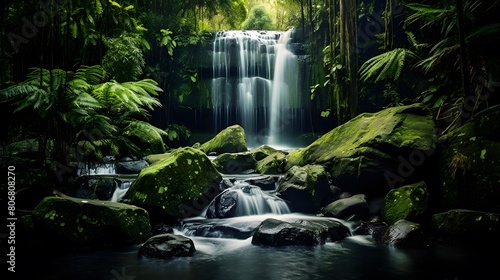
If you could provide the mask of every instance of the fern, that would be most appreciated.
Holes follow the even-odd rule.
[[[394,81],[398,79],[402,72],[404,66],[407,59],[414,60],[418,60],[418,56],[413,52],[407,49],[399,48],[383,53],[368,60],[362,65],[359,72],[362,81],[367,81],[373,78],[375,82],[379,82],[388,79]]]

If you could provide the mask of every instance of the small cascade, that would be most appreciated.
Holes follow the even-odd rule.
[[[222,218],[269,214],[283,214],[290,213],[290,210],[285,201],[275,195],[263,191],[257,186],[253,186],[246,182],[237,181],[233,187],[227,189],[215,198],[213,200],[209,205],[206,211],[206,218]]]
[[[283,214],[290,213],[290,210],[287,204],[280,197],[265,193],[259,187],[250,185],[244,182],[238,182],[232,189],[237,193],[237,202],[235,210],[235,216],[261,215],[264,214]]]
[[[115,180],[115,189],[112,196],[110,200],[112,202],[118,202],[123,198],[130,187],[133,181],[123,181]]]

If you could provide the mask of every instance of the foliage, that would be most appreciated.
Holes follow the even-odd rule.
[[[116,130],[109,125],[109,118],[98,113],[105,107],[90,94],[94,85],[103,79],[105,73],[101,67],[95,66],[91,67],[82,67],[75,73],[59,69],[49,70],[41,68],[32,68],[25,81],[0,91],[0,101],[12,101],[16,112],[32,112],[34,117],[40,121],[38,129],[39,150],[44,160],[46,151],[54,160],[64,160],[71,144],[83,135],[82,131],[89,131],[98,125],[105,134],[113,134]],[[49,140],[54,142],[51,148],[48,144]]]
[[[253,8],[252,8],[246,20],[242,23],[242,28],[246,30],[273,30],[274,28],[272,21],[264,6],[257,6]]]
[[[166,141],[169,145],[170,146],[175,145],[175,143],[179,143],[180,142],[189,140],[191,136],[191,132],[186,126],[182,125],[174,124],[170,124],[165,130],[165,131],[168,135],[168,141]]]
[[[102,60],[103,67],[110,76],[111,78],[121,82],[138,80],[143,73],[143,69],[146,63],[143,54],[143,49],[147,48],[140,37],[136,35],[123,34],[116,38],[110,38],[104,41],[104,42],[108,49]]]

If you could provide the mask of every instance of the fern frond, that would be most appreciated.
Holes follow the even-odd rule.
[[[408,58],[412,60],[417,60],[418,56],[410,50],[401,48],[396,49],[392,50],[371,58],[364,63],[361,67],[359,72],[361,80],[366,81],[375,78],[374,82],[379,82],[384,80],[389,79],[394,81],[398,79],[402,72],[405,62]]]

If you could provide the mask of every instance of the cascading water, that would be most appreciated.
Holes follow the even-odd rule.
[[[214,113],[214,125],[217,132],[230,125],[239,124],[246,130],[248,145],[268,144],[269,139],[275,145],[281,144],[280,135],[291,128],[295,129],[293,122],[297,119],[295,112],[300,111],[302,105],[300,101],[299,90],[301,84],[297,57],[288,49],[293,30],[285,32],[263,31],[222,31],[217,33],[213,45],[213,61],[212,102]]]

